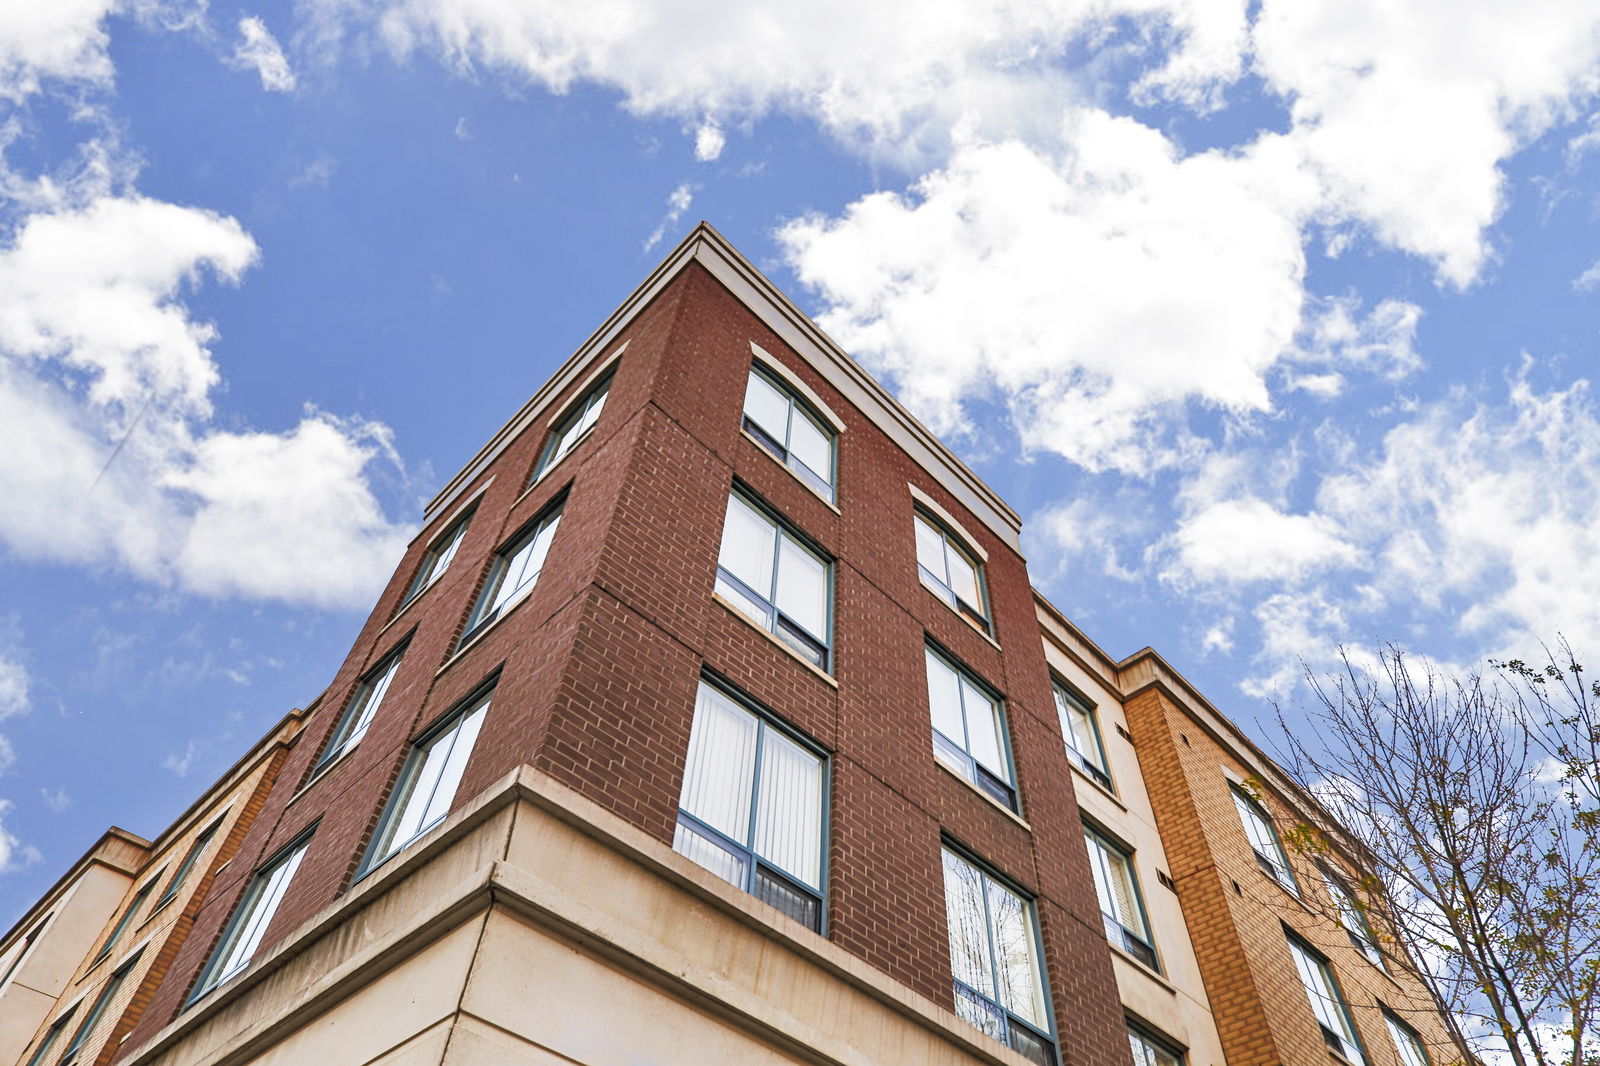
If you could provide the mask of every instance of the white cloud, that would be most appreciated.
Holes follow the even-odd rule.
[[[29,712],[32,704],[30,674],[23,659],[20,623],[18,616],[14,614],[0,617],[0,720]]]
[[[39,91],[44,80],[59,79],[97,85],[110,84],[114,73],[107,51],[108,38],[101,24],[106,15],[121,5],[118,0],[51,0],[47,2],[21,2],[0,4],[0,98],[18,102]]]
[[[14,806],[11,801],[0,799],[0,874],[8,873],[41,861],[43,857],[38,849],[21,841],[4,823],[5,817],[10,814]]]
[[[714,121],[706,120],[697,130],[695,136],[695,155],[698,160],[708,162],[717,159],[725,148],[726,138],[721,128]]]
[[[233,283],[256,258],[256,245],[235,220],[135,196],[100,196],[83,205],[29,216],[0,254],[0,378],[0,491],[11,504],[0,510],[0,541],[25,558],[118,567],[144,579],[214,595],[238,595],[342,606],[363,604],[403,548],[408,530],[385,522],[366,477],[373,462],[396,462],[383,427],[310,412],[295,429],[280,435],[220,430],[211,425],[211,393],[221,378],[210,352],[216,329],[192,316],[182,298],[207,275]]]
[[[169,752],[162,760],[162,767],[180,778],[186,777],[194,765],[196,760],[200,755],[200,746],[195,740],[190,740],[186,744],[182,752]]]
[[[64,789],[58,788],[54,789],[43,788],[39,790],[41,799],[52,813],[63,813],[71,808],[73,804],[72,798]]]
[[[1576,291],[1591,291],[1600,287],[1600,260],[1597,260],[1572,281],[1572,288]]]
[[[667,199],[667,213],[647,238],[643,245],[643,250],[648,253],[662,241],[668,229],[675,226],[692,205],[694,192],[698,186],[686,182],[680,184],[672,190]]]
[[[247,16],[240,19],[238,25],[240,38],[230,61],[236,68],[255,71],[265,91],[288,92],[296,88],[296,78],[278,42],[258,16]]]
[[[1357,563],[1359,555],[1332,520],[1323,515],[1286,514],[1260,499],[1242,498],[1217,503],[1183,519],[1171,539],[1175,557],[1161,575],[1163,579],[1183,583],[1230,583],[1301,581],[1320,569]]]

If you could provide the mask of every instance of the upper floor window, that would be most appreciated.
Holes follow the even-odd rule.
[[[1084,827],[1092,873],[1108,939],[1152,969],[1158,969],[1158,962],[1130,854],[1095,830]]]
[[[1184,1066],[1184,1057],[1163,1042],[1148,1035],[1140,1029],[1130,1024],[1129,1029],[1129,1038],[1134,1066]]]
[[[1289,865],[1287,856],[1271,819],[1257,801],[1236,784],[1230,784],[1232,795],[1259,867],[1292,894],[1299,895],[1298,883]]]
[[[1013,811],[1017,810],[1017,796],[1009,759],[1004,718],[1000,701],[968,673],[928,647],[925,651],[926,670],[935,754],[985,793]]]
[[[142,954],[142,948],[114,971],[75,1033],[57,1066],[68,1066],[79,1061],[79,1054],[86,1045],[111,1002],[117,995]]]
[[[1402,1066],[1431,1066],[1431,1062],[1420,1036],[1414,1029],[1389,1011],[1385,1009],[1384,1016],[1394,1042]]]
[[[442,822],[449,812],[490,703],[490,693],[485,693],[451,714],[422,737],[412,749],[381,818],[376,834],[362,864],[361,877]]]
[[[558,503],[547,510],[494,556],[489,574],[467,627],[469,633],[495,620],[530,591],[538,580],[562,516],[562,505]]]
[[[294,876],[309,844],[310,836],[308,832],[279,853],[254,875],[237,911],[228,925],[192,997],[197,998],[239,973],[250,963]]]
[[[1038,951],[1038,929],[1032,903],[972,861],[946,847],[942,853],[950,954],[957,1014],[1041,1066],[1054,1066],[1056,1061]]]
[[[41,1066],[46,1060],[50,1052],[70,1023],[75,1014],[79,1004],[75,1003],[50,1026],[34,1053],[27,1061],[27,1066]]]
[[[217,833],[223,821],[219,817],[203,830],[195,839],[157,903],[158,908],[175,898],[182,886]]]
[[[1109,790],[1113,786],[1097,720],[1093,707],[1057,683],[1053,686],[1056,710],[1069,756],[1089,777]]]
[[[1346,931],[1353,946],[1375,965],[1382,969],[1386,969],[1384,957],[1365,912],[1352,894],[1338,878],[1324,869],[1322,877],[1339,919]]]
[[[340,719],[318,764],[318,769],[330,764],[346,751],[355,747],[361,740],[373,720],[398,668],[403,653],[403,649],[393,652],[362,680]]]
[[[924,584],[944,599],[971,624],[988,633],[989,623],[979,565],[949,532],[918,510],[914,515],[916,544],[919,574]]]
[[[402,606],[414,599],[447,571],[457,553],[472,515],[468,514],[460,518],[430,546],[403,601]]]
[[[821,754],[735,701],[717,687],[702,681],[697,698],[673,847],[682,854],[819,933],[823,906],[824,818],[826,762]]]
[[[150,878],[138,891],[95,956],[95,962],[105,958],[110,954],[115,945],[130,926],[155,887],[162,873],[158,873],[155,877]]]
[[[715,589],[763,628],[775,634],[807,660],[824,671],[831,669],[829,640],[832,572],[831,563],[801,540],[793,530],[736,492],[729,497]]]
[[[835,434],[788,390],[759,369],[752,369],[748,381],[743,410],[743,428],[783,462],[816,492],[831,502],[834,498],[835,458]]]
[[[611,382],[609,373],[554,427],[536,468],[532,481],[536,482],[551,468],[577,446],[593,429],[604,407]]]
[[[1287,939],[1301,980],[1327,1046],[1351,1062],[1365,1066],[1365,1058],[1350,1015],[1331,968],[1324,958],[1291,934]]]

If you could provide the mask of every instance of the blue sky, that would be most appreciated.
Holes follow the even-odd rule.
[[[1375,0],[1087,0],[1029,3],[747,4],[437,0],[238,5],[220,0],[64,0],[0,6],[0,924],[7,923],[109,823],[152,835],[282,713],[317,696],[434,492],[701,217],[710,219],[1024,513],[1035,580],[1113,656],[1152,643],[1258,737],[1273,693],[1291,698],[1299,664],[1389,639],[1450,665],[1527,652],[1559,632],[1592,649],[1600,633],[1600,417],[1592,394],[1600,301],[1600,12],[1581,0],[1383,4]]]

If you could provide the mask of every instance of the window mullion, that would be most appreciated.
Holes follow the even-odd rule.
[[[990,979],[994,991],[993,1001],[1000,1009],[1006,1023],[1006,1041],[1009,1046],[1009,1012],[1001,999],[1001,976],[996,952],[997,930],[993,917],[989,895],[990,879],[986,873],[974,867],[974,871],[978,874],[984,913],[986,936],[990,966]]]
[[[744,840],[740,842],[748,854],[750,859],[746,890],[753,893],[757,883],[757,870],[758,858],[754,850],[757,822],[760,815],[760,788],[767,728],[764,722],[757,719],[756,743],[752,769],[752,777],[750,785],[750,813],[748,818]]]

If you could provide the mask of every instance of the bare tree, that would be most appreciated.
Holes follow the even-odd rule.
[[[1284,738],[1283,762],[1298,782],[1322,802],[1327,823],[1296,826],[1289,840],[1305,852],[1327,852],[1337,840],[1354,839],[1367,873],[1360,902],[1380,936],[1394,939],[1390,951],[1409,960],[1449,1012],[1464,1053],[1519,1066],[1600,1066],[1600,725],[1596,713],[1600,686],[1586,684],[1572,652],[1563,642],[1537,670],[1515,659],[1460,677],[1415,664],[1390,645],[1369,668],[1341,648],[1339,670],[1322,676],[1307,668],[1309,700],[1294,720],[1277,707]]]

